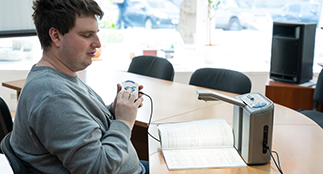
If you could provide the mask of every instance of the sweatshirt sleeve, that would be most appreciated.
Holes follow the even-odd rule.
[[[53,97],[48,97],[37,107],[29,121],[32,128],[42,144],[48,151],[51,154],[58,157],[64,167],[65,167],[72,173],[117,173],[121,166],[130,158],[134,158],[138,154],[133,154],[132,146],[130,141],[131,131],[125,123],[113,119],[107,129],[98,118],[90,113],[78,102],[67,96],[51,96]],[[134,164],[133,169],[129,169],[130,173],[133,172],[138,171],[139,164]],[[136,162],[140,160],[132,160]]]
[[[113,108],[112,110],[112,105],[114,103],[111,103],[111,104],[106,106],[110,112],[113,118],[114,120],[115,118],[115,114]]]

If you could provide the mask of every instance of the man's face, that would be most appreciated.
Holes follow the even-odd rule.
[[[96,48],[100,48],[101,44],[97,34],[98,30],[99,32],[97,20],[94,15],[91,16],[81,16],[76,18],[75,26],[69,32],[64,35],[61,35],[61,46],[59,50],[59,57],[60,61],[72,71],[74,72],[79,71],[84,69],[92,63],[92,59],[95,55]]]

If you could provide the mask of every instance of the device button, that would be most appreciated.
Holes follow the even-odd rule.
[[[261,103],[256,103],[252,104],[252,107],[255,108],[259,108],[263,107],[267,105],[267,103],[263,102]]]
[[[251,99],[249,100],[254,100],[254,98],[250,95],[247,96],[247,98]]]
[[[130,87],[132,91],[133,93],[135,91],[135,87],[127,86],[123,89],[128,90]]]
[[[130,80],[126,80],[125,82],[127,83],[127,82],[135,84],[135,82]]]
[[[252,105],[253,108],[258,108],[262,107],[259,103],[255,103],[253,104]]]

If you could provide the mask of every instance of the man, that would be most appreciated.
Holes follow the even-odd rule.
[[[120,29],[122,26],[123,23],[125,29],[129,27],[132,27],[133,29],[133,26],[130,21],[127,15],[127,9],[129,5],[128,2],[128,0],[116,0],[113,2],[116,2],[118,6],[119,10],[119,14],[118,19],[116,23],[116,28]]]
[[[76,72],[84,69],[91,64],[97,48],[102,47],[97,34],[99,30],[96,17],[102,18],[103,13],[97,3],[93,0],[35,0],[33,4],[33,18],[39,39],[43,49],[43,56],[39,62],[33,66],[26,80],[18,102],[13,131],[10,142],[15,153],[22,159],[29,170],[33,173],[57,173],[61,174],[68,173],[145,173],[145,167],[139,160],[135,150],[130,140],[132,130],[136,117],[138,107],[142,106],[142,96],[121,89],[121,84],[117,85],[117,95],[114,102],[107,107],[100,97],[77,77]],[[140,85],[139,89],[144,88]]]

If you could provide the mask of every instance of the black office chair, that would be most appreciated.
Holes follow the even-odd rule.
[[[10,143],[11,132],[10,132],[2,139],[1,144],[1,148],[5,155],[14,173],[15,174],[25,174],[30,173],[29,171],[19,157],[16,155],[11,146]]]
[[[4,100],[0,97],[0,142],[5,136],[5,135],[12,131],[13,123],[10,111],[9,110],[7,105]],[[0,152],[1,153],[2,153],[1,149]]]
[[[308,117],[314,121],[322,128],[323,128],[323,113],[318,111],[317,110],[320,103],[323,104],[323,68],[319,74],[319,75],[314,93],[313,99],[315,102],[313,110],[297,110]]]
[[[173,81],[174,75],[174,70],[173,66],[167,59],[154,56],[142,55],[143,56],[138,56],[133,58],[131,63],[128,69],[128,72],[144,75],[157,78],[166,80]]]
[[[242,94],[249,93],[251,90],[251,82],[249,78],[244,74],[240,72],[226,69],[212,68],[203,68],[196,70],[191,76],[189,84],[192,85],[209,88],[238,94]]]

